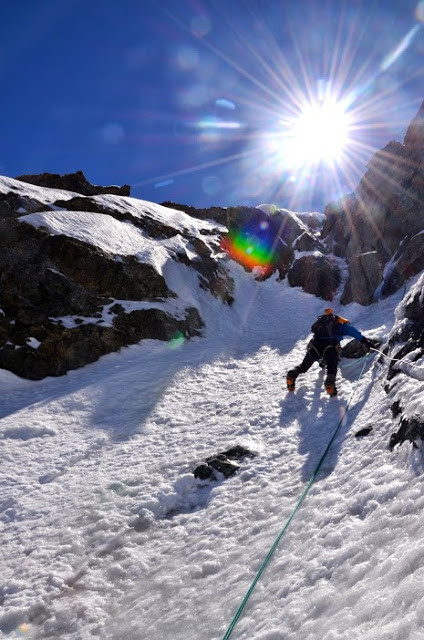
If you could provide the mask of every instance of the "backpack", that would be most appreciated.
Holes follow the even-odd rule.
[[[314,337],[325,339],[335,338],[337,334],[337,329],[339,322],[338,317],[333,314],[326,314],[319,316],[312,326],[310,330],[314,333]]]

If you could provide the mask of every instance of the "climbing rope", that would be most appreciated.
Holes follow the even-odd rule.
[[[340,419],[334,432],[309,481],[283,528],[277,537],[265,558],[253,581],[236,612],[223,638],[225,640],[229,639],[235,626],[240,618],[249,598],[253,591],[262,574],[269,563],[280,541],[310,490],[329,451],[343,422],[352,400],[355,390],[353,390],[346,406],[345,412]],[[365,361],[357,381],[358,382],[361,378],[364,372],[367,362]]]
[[[342,369],[346,369],[351,368],[351,367],[356,365],[359,362],[368,356],[369,355],[368,353],[356,359],[352,362],[350,362],[346,364],[341,362],[339,363],[339,367]]]
[[[371,351],[374,351],[382,355],[386,359],[391,361],[395,361],[400,363],[404,363],[411,367],[421,370],[424,370],[424,366],[422,366],[416,365],[404,359],[394,358],[388,356],[383,352],[377,349],[371,347]]]

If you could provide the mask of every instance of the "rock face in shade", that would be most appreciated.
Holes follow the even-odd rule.
[[[325,256],[304,256],[296,260],[288,273],[288,281],[291,286],[301,286],[305,292],[316,295],[324,300],[332,300],[341,280],[340,270],[335,263]]]
[[[229,305],[233,300],[234,286],[226,268],[216,257],[219,250],[219,225],[200,222],[177,212],[172,212],[157,205],[125,198],[121,202],[114,197],[110,202],[104,194],[98,202],[95,195],[74,197],[76,184],[71,180],[69,198],[63,190],[66,181],[55,183],[48,178],[49,186],[62,189],[62,200],[56,201],[46,188],[25,191],[25,183],[10,179],[2,180],[0,191],[0,367],[26,378],[35,379],[59,375],[94,361],[105,354],[146,338],[168,341],[181,340],[201,335],[204,324],[198,308],[179,300],[177,293],[170,289],[163,274],[154,260],[138,255],[115,255],[95,245],[64,233],[54,233],[48,226],[31,224],[32,218],[26,214],[61,216],[66,222],[66,217],[82,211],[87,225],[98,226],[103,216],[135,229],[151,242],[160,242],[162,253],[166,247],[166,264],[192,273],[197,286]],[[77,181],[84,186],[78,171]],[[169,215],[169,221],[165,221],[164,212]]]
[[[350,275],[341,299],[342,303],[357,302],[366,305],[373,302],[377,290],[385,296],[391,294],[403,285],[406,279],[421,272],[424,265],[422,255],[424,223],[424,102],[408,128],[403,144],[393,141],[374,155],[369,164],[367,171],[354,192],[327,206],[325,210],[326,220],[321,233],[328,250],[347,260]]]

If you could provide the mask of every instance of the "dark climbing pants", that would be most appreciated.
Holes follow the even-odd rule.
[[[307,372],[312,365],[319,360],[324,359],[327,371],[327,377],[331,376],[331,379],[334,380],[337,373],[338,357],[337,345],[328,345],[321,349],[314,347],[309,348],[301,364],[295,367],[294,371],[296,375]]]

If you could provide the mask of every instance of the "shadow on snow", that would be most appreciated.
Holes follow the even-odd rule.
[[[301,478],[304,483],[309,482],[317,467],[329,443],[338,428],[337,433],[315,479],[319,481],[329,476],[336,467],[343,442],[356,417],[367,402],[375,375],[374,369],[372,379],[365,389],[364,393],[358,397],[358,389],[356,385],[364,365],[364,361],[359,361],[354,365],[338,373],[338,387],[343,390],[343,379],[349,380],[353,386],[353,395],[349,392],[344,398],[340,395],[333,398],[328,397],[324,389],[325,371],[319,370],[313,393],[312,401],[306,398],[305,387],[300,384],[294,393],[286,397],[281,404],[280,426],[287,426],[287,421],[296,418],[300,425],[299,442],[298,451],[305,458],[301,472]],[[370,359],[364,371],[364,375],[374,364]]]

